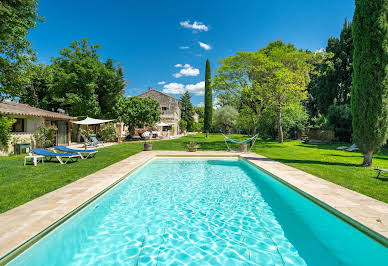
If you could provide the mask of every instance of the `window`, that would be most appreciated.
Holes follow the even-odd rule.
[[[161,107],[162,111],[164,111],[168,110],[168,107]]]
[[[13,125],[12,128],[12,132],[24,132],[24,119],[20,118],[16,118],[15,117],[16,121]]]

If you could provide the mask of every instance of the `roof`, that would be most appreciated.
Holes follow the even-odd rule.
[[[18,103],[16,102],[4,101],[0,101],[0,114],[11,115],[16,115],[35,116],[49,118],[53,118],[61,120],[73,120],[77,118],[73,117],[72,117],[68,115],[56,112],[53,112],[33,107],[27,104]]]
[[[160,94],[171,98],[175,100],[180,101],[180,100],[174,97],[160,91],[154,89],[150,89],[150,87],[147,91],[136,96],[140,97],[144,96],[143,97],[147,95],[147,93],[151,91],[156,92]]]

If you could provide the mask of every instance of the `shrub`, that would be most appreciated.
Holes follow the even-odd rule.
[[[349,104],[344,104],[346,105],[331,105],[328,110],[328,121],[330,125],[334,128],[335,136],[338,140],[343,141],[350,142],[352,134],[352,121],[351,108]]]
[[[57,129],[55,126],[48,126],[42,125],[38,127],[33,134],[33,137],[35,141],[35,146],[38,147],[48,147],[52,145],[55,139],[55,137]]]
[[[10,118],[0,115],[0,145],[4,147],[6,149],[8,149],[9,140],[10,138],[10,134],[12,127],[12,126],[15,122],[15,120],[11,118]]]
[[[114,124],[110,123],[106,123],[108,124],[102,124],[98,132],[100,136],[101,136],[104,141],[114,141],[116,137],[116,133]]]
[[[187,128],[187,122],[185,120],[181,119],[179,122],[179,126],[180,130],[181,133],[185,132]]]

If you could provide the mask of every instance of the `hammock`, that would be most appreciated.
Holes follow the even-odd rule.
[[[253,141],[253,144],[254,144],[256,137],[257,139],[258,134],[257,134],[254,136],[245,140],[241,141],[236,141],[232,139],[229,138],[223,134],[222,134],[224,138],[225,143],[229,152],[230,151],[232,150],[229,146],[227,142],[228,141],[232,143],[239,144],[241,144],[248,143]],[[249,148],[249,152],[250,151],[253,145]]]

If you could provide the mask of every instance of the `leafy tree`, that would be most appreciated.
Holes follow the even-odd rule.
[[[236,56],[231,56],[219,61],[222,65],[218,68],[213,85],[215,89],[219,94],[217,97],[220,101],[221,106],[232,106],[236,109],[243,110],[249,117],[249,121],[252,126],[250,127],[252,136],[256,134],[256,130],[262,115],[265,105],[265,90],[257,82],[257,74],[260,70],[259,69],[262,65],[268,62],[267,58],[264,54],[249,52],[237,52]]]
[[[352,23],[345,20],[345,22],[339,38],[329,38],[322,62],[316,65],[318,71],[310,73],[311,81],[308,86],[309,98],[308,107],[313,118],[319,114],[327,115],[329,107],[334,104],[341,105],[350,104],[350,93],[352,85],[353,63],[353,44]]]
[[[123,75],[123,70],[120,65],[116,67],[112,59],[108,59],[105,63],[101,61],[97,52],[100,47],[99,45],[93,45],[85,39],[71,43],[69,48],[65,48],[60,51],[60,56],[52,59],[52,64],[46,67],[42,65],[38,66],[32,65],[28,70],[29,81],[25,87],[21,96],[21,101],[48,110],[55,110],[59,108],[65,109],[70,115],[77,116],[97,116],[111,118],[113,117],[113,108],[116,104],[123,93],[125,83]]]
[[[126,84],[124,79],[124,75],[123,68],[119,65],[115,67],[113,59],[108,59],[102,66],[101,64],[100,70],[96,83],[97,87],[96,88],[97,100],[99,104],[101,111],[102,116],[108,118],[113,118],[113,108],[119,100],[120,96],[124,93],[124,88]]]
[[[0,147],[1,145],[3,149],[7,150],[8,148],[9,140],[10,136],[10,132],[12,128],[12,126],[15,122],[15,120],[11,118],[9,118],[0,114]]]
[[[363,166],[371,166],[373,155],[385,142],[387,137],[388,115],[388,22],[387,18],[388,14],[388,1],[384,0],[367,1],[361,0],[355,0],[356,6],[353,21],[354,55],[353,60],[353,68],[354,68],[351,104],[353,120],[353,136],[355,142],[364,156]]]
[[[98,45],[93,45],[85,39],[82,39],[81,42],[75,41],[71,43],[69,48],[65,48],[60,51],[60,56],[52,59],[53,63],[51,66],[53,72],[52,95],[52,101],[56,104],[57,108],[64,108],[70,115],[77,116],[90,116],[95,117],[99,115],[101,111],[98,101],[98,95],[96,94],[97,86],[97,78],[101,65],[97,51],[101,47]]]
[[[50,67],[43,64],[35,65],[31,63],[27,69],[27,77],[28,81],[20,93],[19,97],[19,102],[28,104],[35,107],[47,110],[55,109],[56,105],[51,101],[52,97],[51,85],[53,80],[53,75]]]
[[[185,121],[186,121],[188,131],[193,131],[194,121],[194,116],[193,118],[194,113],[194,109],[191,102],[191,97],[190,93],[186,91],[182,96],[180,100],[181,104],[181,119]]]
[[[0,3],[0,97],[14,96],[18,96],[20,89],[25,82],[24,69],[26,62],[33,58],[34,53],[30,46],[30,42],[26,38],[28,31],[36,26],[37,22],[42,21],[42,18],[37,15],[37,0],[2,0]]]
[[[213,104],[212,97],[211,76],[211,72],[210,63],[208,59],[206,60],[205,81],[205,99],[204,120],[204,128],[206,132],[206,137],[208,137],[209,131],[211,127],[212,120]]]
[[[213,125],[217,130],[218,131],[219,130],[225,134],[230,132],[231,130],[236,124],[238,116],[238,111],[234,108],[231,106],[225,106],[215,111],[214,114],[213,121],[214,119],[214,125]]]
[[[131,132],[134,132],[135,128],[142,128],[146,126],[154,126],[152,125],[160,120],[160,116],[161,112],[159,111],[160,107],[158,101],[151,98],[128,97],[121,96],[118,101],[114,108],[114,111],[117,116],[120,117],[124,124],[128,126]]]
[[[279,137],[279,143],[283,143],[283,122],[282,113],[283,109],[288,107],[305,99],[306,99],[306,88],[309,81],[309,72],[313,69],[313,64],[317,58],[313,53],[296,49],[292,44],[285,44],[280,41],[275,41],[259,51],[267,55],[271,63],[263,65],[262,71],[267,74],[259,76],[258,81],[260,85],[266,88],[269,101],[277,110],[278,117],[277,121]]]

